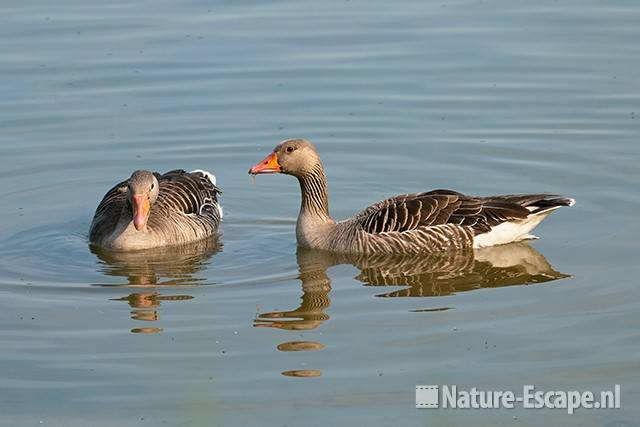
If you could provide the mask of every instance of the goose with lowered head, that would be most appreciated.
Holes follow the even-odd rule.
[[[130,178],[117,184],[107,192],[97,208],[90,228],[89,237],[92,244],[106,249],[122,251],[137,250],[184,244],[200,240],[215,235],[224,213],[218,201],[219,191],[214,174],[201,170],[187,172],[183,170],[173,170],[163,174],[142,170],[133,172]]]

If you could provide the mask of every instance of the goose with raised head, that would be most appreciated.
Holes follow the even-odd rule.
[[[163,174],[142,170],[133,172],[130,178],[116,185],[108,191],[96,209],[90,229],[89,236],[91,243],[103,248],[121,251],[138,250],[191,243],[215,235],[224,214],[218,201],[219,191],[214,174],[201,170],[189,172],[182,170],[173,170]]]
[[[418,254],[445,250],[484,247],[537,238],[529,233],[553,211],[563,206],[571,206],[576,202],[572,199],[545,194],[525,194],[482,197],[468,196],[452,190],[438,190],[400,195],[379,202],[346,220],[335,222],[329,214],[328,191],[327,181],[322,163],[314,145],[303,139],[284,140],[264,159],[249,170],[249,174],[284,173],[298,178],[301,190],[301,205],[296,228],[297,243],[303,247],[348,253]]]

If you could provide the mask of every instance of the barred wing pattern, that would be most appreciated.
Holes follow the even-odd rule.
[[[117,184],[108,191],[103,198],[96,209],[90,229],[90,240],[94,241],[101,236],[107,235],[112,233],[116,226],[122,210],[127,203],[127,195],[128,179]]]
[[[149,219],[149,226],[153,229],[178,230],[186,224],[192,228],[202,228],[205,234],[213,234],[222,218],[222,212],[218,205],[218,196],[221,192],[203,172],[187,172],[183,170],[172,170],[160,176],[156,176],[160,185],[158,198],[152,209]]]
[[[476,235],[488,232],[494,227],[508,221],[525,219],[531,214],[556,206],[569,203],[568,199],[556,198],[548,194],[511,195],[482,197],[473,197],[449,190],[435,190],[429,192],[406,194],[381,201],[370,207],[357,216],[357,221],[365,232],[373,234],[396,232],[400,233],[448,224],[471,228]]]

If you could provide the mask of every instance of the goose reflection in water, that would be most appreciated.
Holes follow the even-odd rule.
[[[315,329],[330,317],[324,312],[330,305],[329,293],[331,289],[331,281],[326,272],[329,267],[340,264],[352,264],[361,271],[355,278],[366,286],[401,287],[405,288],[377,294],[381,297],[424,297],[443,296],[470,290],[542,283],[570,277],[553,269],[544,256],[524,242],[473,250],[415,256],[353,255],[337,254],[298,247],[297,256],[303,293],[300,306],[290,311],[260,313],[254,322],[254,326],[296,330]],[[439,311],[443,309],[435,309],[423,311]]]
[[[330,301],[328,296],[331,289],[331,281],[326,272],[329,265],[324,257],[325,253],[310,249],[297,248],[297,261],[300,273],[299,278],[301,280],[303,293],[300,306],[296,309],[289,311],[280,311],[261,313],[254,322],[255,327],[270,327],[289,330],[309,330],[314,329],[330,318],[324,311],[330,306]]]
[[[132,309],[130,318],[140,321],[154,322],[159,320],[158,308],[162,302],[191,300],[193,296],[181,294],[177,295],[164,295],[157,289],[163,287],[190,287],[203,284],[205,279],[195,276],[221,248],[216,238],[211,238],[187,245],[132,252],[113,252],[92,246],[91,250],[99,259],[98,271],[108,276],[122,277],[126,278],[126,283],[118,284],[100,284],[98,286],[136,288],[141,290],[111,300],[127,302]],[[141,327],[130,330],[135,333],[154,333],[161,332],[163,328],[149,327]]]

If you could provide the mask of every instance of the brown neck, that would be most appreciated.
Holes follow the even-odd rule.
[[[298,177],[302,193],[301,203],[300,216],[310,219],[325,222],[332,222],[329,212],[328,192],[327,181],[322,164],[318,163],[311,171],[302,176]]]

